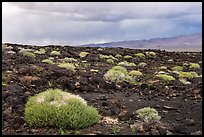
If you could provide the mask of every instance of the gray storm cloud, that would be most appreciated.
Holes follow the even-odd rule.
[[[3,3],[2,14],[2,38],[3,42],[10,42],[26,44],[68,44],[75,45],[79,44],[116,41],[123,40],[146,39],[157,37],[166,37],[183,34],[188,34],[201,31],[202,21],[202,3],[196,2],[188,3],[190,2],[158,2],[144,2],[146,3],[138,2],[107,2],[65,2],[13,2],[11,3]]]

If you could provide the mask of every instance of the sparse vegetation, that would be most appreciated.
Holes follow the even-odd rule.
[[[71,63],[74,62],[78,62],[77,59],[72,58],[68,58],[66,56],[63,60],[63,61]]]
[[[133,70],[129,72],[129,75],[135,77],[143,75],[140,71]]]
[[[46,52],[46,50],[42,48],[40,48],[40,49],[35,51],[34,53],[37,54],[45,54]]]
[[[115,57],[119,59],[120,58],[122,58],[122,55],[118,54],[116,54]]]
[[[107,59],[106,62],[110,64],[114,64],[114,60],[110,59]]]
[[[160,69],[163,70],[167,70],[167,67],[165,66],[161,66]]]
[[[179,73],[179,78],[186,78],[191,79],[196,77],[200,77],[199,76],[196,72],[192,71],[188,72],[179,72],[178,75]]]

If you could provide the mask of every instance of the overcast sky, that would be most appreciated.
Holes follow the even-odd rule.
[[[148,39],[160,37],[169,37],[179,35],[186,35],[194,33],[202,32],[202,2],[126,2],[52,2],[2,2],[2,43],[6,42],[23,44],[42,45],[56,44],[65,45],[74,45],[92,43],[99,43],[115,41],[127,40]]]

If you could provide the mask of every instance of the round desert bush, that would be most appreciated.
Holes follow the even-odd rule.
[[[34,53],[27,51],[28,52],[24,52],[23,55],[24,56],[34,58],[36,57]]]
[[[135,112],[139,115],[137,116],[142,119],[146,122],[154,122],[158,120],[160,120],[161,116],[159,116],[159,114],[157,110],[153,108],[148,107],[144,107],[144,108],[139,109]]]
[[[179,66],[174,66],[172,69],[172,71],[182,71],[183,69],[183,67]]]
[[[61,128],[79,129],[88,127],[93,125],[94,124],[99,122],[100,118],[100,117],[96,108],[87,105],[87,102],[82,98],[80,96],[71,94],[72,93],[65,92],[59,89],[49,89],[47,90],[29,98],[29,99],[25,106],[25,119],[29,126],[41,127],[46,126],[51,126]]]
[[[87,56],[89,53],[87,52],[80,52],[79,56],[82,58]]]
[[[113,82],[118,83],[122,82],[126,80],[126,75],[127,77],[128,73],[127,69],[121,66],[114,66],[112,69],[108,70],[106,74],[105,73],[104,78],[105,80]]]
[[[189,68],[192,69],[199,69],[200,67],[200,65],[196,63],[190,63],[190,64]]]
[[[53,56],[61,55],[59,51],[53,51],[49,54]]]
[[[133,70],[129,72],[129,75],[135,77],[143,75],[140,71]]]

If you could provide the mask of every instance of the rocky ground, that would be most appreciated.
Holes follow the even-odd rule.
[[[54,135],[59,134],[104,135],[116,134],[129,135],[185,135],[189,134],[198,135],[202,135],[202,52],[169,52],[158,50],[153,50],[156,54],[156,58],[139,58],[133,55],[136,53],[144,53],[149,50],[130,49],[120,48],[103,48],[101,49],[95,48],[60,46],[45,46],[46,54],[36,54],[35,58],[26,57],[19,53],[21,48],[29,48],[33,50],[38,50],[43,47],[7,44],[7,48],[2,51],[2,124],[2,134],[35,134]],[[87,100],[87,103],[97,108],[101,117],[100,122],[89,128],[78,130],[73,130],[67,129],[61,130],[54,127],[34,128],[27,125],[24,119],[24,113],[25,105],[29,97],[44,91],[49,88],[59,88],[80,96]],[[125,60],[136,63],[136,66],[125,66],[129,70],[139,70],[144,74],[137,79],[140,84],[134,85],[125,82],[118,84],[106,82],[103,77],[107,71],[118,63]],[[166,81],[158,78],[155,73],[159,71],[159,66],[166,66],[170,71],[173,66],[178,65],[183,66],[184,63],[198,63],[201,67],[195,70],[200,77],[191,79],[187,79],[189,84],[183,84],[179,79],[177,74],[169,73],[177,79],[173,81]],[[50,64],[42,63],[42,60],[51,57],[50,53],[54,50],[60,51],[61,55],[53,56],[53,61],[57,63],[66,57],[77,59],[78,63],[75,72],[70,71],[59,67],[55,64]],[[161,117],[160,121],[153,123],[146,123],[139,119],[136,114],[136,110],[144,107],[152,107],[156,109]],[[128,55],[133,57],[129,59],[120,58],[113,64],[107,63],[105,59],[100,59],[99,54],[108,55],[114,55],[119,54],[123,56]],[[86,57],[81,58],[78,53],[85,51],[89,53]],[[137,65],[141,62],[148,63],[144,68]],[[184,71],[190,71],[189,68],[184,66]],[[90,71],[92,69],[99,71]]]

